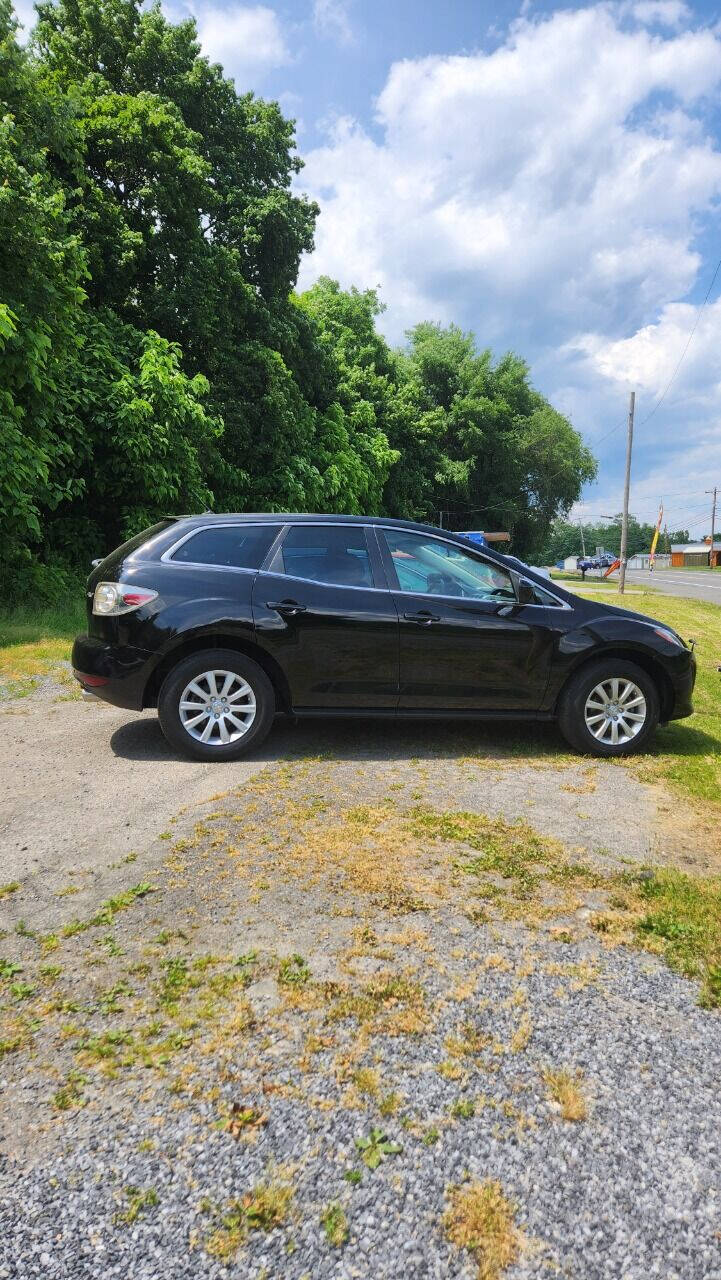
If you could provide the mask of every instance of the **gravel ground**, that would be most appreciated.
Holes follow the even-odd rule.
[[[567,965],[577,954],[562,943],[534,949],[535,972],[522,980],[533,1030],[527,1050],[496,1055],[492,1070],[474,1060],[456,1081],[438,1075],[447,1037],[466,1019],[508,1041],[518,1019],[506,1007],[530,958],[523,941],[502,948],[510,969],[479,982],[470,998],[446,1005],[443,983],[429,983],[427,993],[445,1006],[431,1033],[420,1037],[379,1036],[364,1056],[403,1099],[399,1112],[385,1121],[370,1109],[345,1104],[326,1050],[312,1072],[300,1074],[295,1062],[302,1026],[267,1032],[267,1043],[251,1066],[238,1053],[214,1101],[190,1100],[163,1110],[156,1092],[135,1104],[130,1116],[99,1110],[91,1133],[68,1135],[67,1145],[40,1170],[14,1177],[0,1208],[2,1275],[17,1277],[236,1277],[471,1277],[474,1264],[451,1250],[440,1228],[448,1186],[468,1178],[497,1178],[515,1205],[527,1244],[508,1278],[561,1276],[717,1280],[721,1275],[719,1043],[712,1021],[695,1009],[691,987],[654,964],[626,956],[604,956],[603,980],[579,991],[543,970],[548,963]],[[210,1258],[202,1246],[216,1226],[216,1211],[268,1176],[273,1165],[294,1189],[295,1209],[286,1225],[268,1234],[251,1232],[237,1259],[228,1264]],[[584,1072],[590,1116],[582,1125],[564,1122],[546,1095],[538,1070],[544,1062]],[[223,1103],[260,1106],[268,1118],[254,1143],[242,1143],[213,1127]],[[378,1123],[404,1149],[371,1173],[359,1162],[354,1140]],[[159,1202],[132,1225],[114,1225],[127,1185],[155,1189]],[[325,1205],[341,1203],[351,1232],[343,1250],[329,1248],[319,1222]],[[455,1101],[482,1100],[478,1115],[464,1119],[449,1115]],[[355,1187],[342,1179],[349,1168],[364,1172]],[[151,1133],[157,1146],[148,1153],[140,1149]],[[267,1095],[258,1080],[280,1086]]]
[[[158,1280],[167,1276],[237,1280],[478,1276],[480,1256],[454,1247],[443,1224],[452,1189],[497,1180],[513,1215],[517,1251],[506,1280],[560,1276],[582,1280],[721,1280],[721,1016],[698,1008],[698,989],[648,953],[605,945],[592,920],[614,900],[610,876],[655,858],[685,856],[662,823],[664,798],[623,770],[542,752],[529,764],[514,752],[514,738],[479,741],[470,731],[424,734],[353,727],[353,735],[281,728],[267,756],[208,803],[195,802],[127,855],[102,846],[85,850],[75,878],[68,850],[6,897],[0,957],[18,968],[5,983],[5,1054],[0,1059],[0,1276],[14,1280]],[[549,869],[527,894],[492,873],[479,882],[469,869],[475,846],[456,834],[428,835],[422,821],[460,812],[490,815],[492,838],[526,847],[534,831],[503,824],[520,818],[553,842],[538,845]],[[579,1118],[568,1119],[551,1092],[548,1072],[566,1070]],[[391,1145],[376,1169],[368,1168],[358,1144],[377,1130]],[[277,1216],[248,1215],[249,1198],[263,1184],[274,1189]],[[321,1222],[333,1205],[346,1216],[348,1238],[333,1245]],[[550,868],[583,858],[590,876],[565,884]]]

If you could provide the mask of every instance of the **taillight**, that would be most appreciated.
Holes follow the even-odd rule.
[[[157,598],[158,593],[151,589],[135,587],[129,584],[106,582],[100,582],[95,587],[92,610],[94,615],[107,616],[115,616],[135,610]]]

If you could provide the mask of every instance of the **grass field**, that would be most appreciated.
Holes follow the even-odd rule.
[[[58,663],[69,661],[73,637],[86,628],[83,590],[81,586],[70,604],[39,609],[20,607],[10,611],[0,612],[0,692],[7,696],[20,696],[31,691],[40,678],[57,668]]]

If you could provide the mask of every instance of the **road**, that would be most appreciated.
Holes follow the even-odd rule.
[[[0,880],[11,882],[25,877],[69,872],[82,873],[142,849],[182,807],[198,806],[219,792],[244,783],[267,763],[262,751],[255,759],[225,763],[206,763],[177,758],[164,740],[154,711],[136,715],[99,702],[58,701],[56,691],[49,687],[46,694],[4,704],[0,716],[0,773],[10,784],[0,792]]]
[[[672,595],[707,601],[721,605],[721,570],[715,571],[672,569],[657,569],[652,573],[641,570],[628,570],[626,576],[627,583],[656,589]],[[612,580],[617,581],[615,573]]]

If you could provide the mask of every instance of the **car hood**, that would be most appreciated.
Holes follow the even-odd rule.
[[[598,605],[598,616],[612,615],[642,624],[660,627],[674,635],[684,643],[682,638],[676,630],[667,623],[636,611],[609,604],[587,601],[588,606]]]

